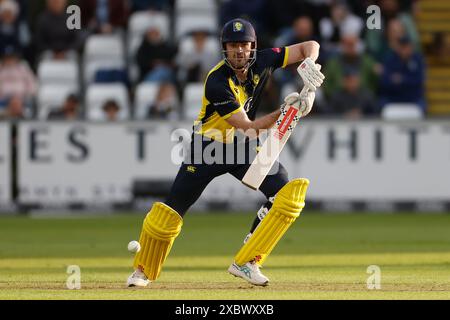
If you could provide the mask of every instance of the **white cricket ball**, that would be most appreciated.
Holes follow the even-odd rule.
[[[128,251],[133,252],[131,253],[136,253],[140,251],[141,247],[138,241],[133,240],[128,243]]]

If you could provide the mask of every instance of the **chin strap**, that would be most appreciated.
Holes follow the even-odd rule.
[[[246,65],[240,68],[237,68],[232,65],[228,60],[226,57],[224,60],[226,65],[232,69],[234,71],[242,72],[246,72],[249,68],[250,66],[250,62],[247,62]]]
[[[248,70],[254,63],[256,60],[256,53],[257,53],[256,49],[252,49],[253,51],[253,55],[246,64],[246,65],[240,68],[237,68],[233,66],[230,62],[227,57],[227,52],[226,50],[222,50],[222,54],[224,59],[225,64],[235,71],[244,72]]]

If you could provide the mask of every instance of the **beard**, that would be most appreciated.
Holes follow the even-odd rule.
[[[248,64],[249,60],[249,58],[234,58],[231,62],[232,66],[237,69],[241,69],[245,68]]]

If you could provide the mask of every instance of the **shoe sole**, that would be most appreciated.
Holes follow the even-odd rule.
[[[138,285],[133,283],[129,283],[129,285],[127,282],[127,287],[134,287],[143,288],[147,287],[150,282],[146,283],[148,284],[142,285]]]
[[[147,285],[143,286],[136,285],[132,284],[130,284],[128,285],[126,286],[130,288],[136,287],[134,288],[143,288],[147,287]]]

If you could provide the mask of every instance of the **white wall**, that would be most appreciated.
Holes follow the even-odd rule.
[[[281,160],[288,170],[291,179],[295,177],[307,177],[311,182],[307,199],[314,200],[444,200],[450,200],[450,122],[439,121],[415,122],[387,122],[369,121],[347,122],[325,121],[304,121],[299,124],[282,153]],[[178,140],[171,140],[171,134],[177,128],[186,128],[189,137],[192,123],[129,123],[107,124],[69,123],[48,123],[28,122],[20,124],[19,180],[21,202],[61,203],[79,201],[92,203],[113,201],[117,202],[129,200],[131,196],[130,190],[132,181],[137,178],[174,179],[179,165],[172,162],[171,155]],[[216,199],[250,202],[263,199],[259,193],[246,188],[234,178],[228,175],[217,178],[204,192],[201,199]]]
[[[10,146],[11,142],[10,135],[10,127],[8,123],[4,123],[0,122],[0,204],[8,204],[11,200],[11,157]]]

